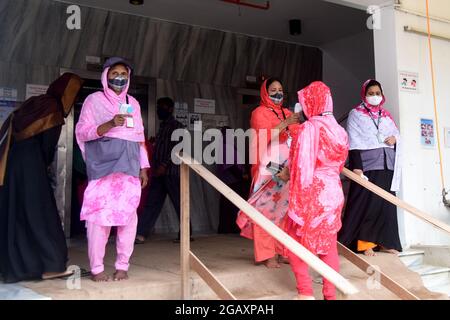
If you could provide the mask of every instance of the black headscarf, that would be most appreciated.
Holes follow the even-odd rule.
[[[34,97],[27,100],[16,110],[10,115],[0,129],[0,187],[3,183],[6,170],[6,164],[11,143],[13,140],[18,141],[30,138],[47,130],[65,123],[64,118],[68,116],[74,103],[83,82],[79,76],[71,73],[66,73],[50,84],[46,94]]]

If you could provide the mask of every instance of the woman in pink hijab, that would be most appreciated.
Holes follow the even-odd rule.
[[[115,57],[110,59],[105,63],[102,77],[103,91],[97,92],[88,96],[83,105],[79,120],[76,126],[76,138],[86,164],[86,169],[89,183],[85,191],[83,203],[80,215],[82,220],[86,221],[89,257],[92,277],[93,281],[108,281],[109,277],[105,274],[103,261],[106,246],[112,226],[117,226],[117,256],[115,267],[114,280],[123,280],[128,278],[129,260],[133,251],[137,225],[137,216],[136,211],[140,201],[141,189],[145,187],[148,181],[146,169],[150,167],[145,146],[144,128],[139,104],[136,99],[127,94],[131,69],[130,65],[123,59]]]
[[[344,203],[344,197],[340,177],[340,173],[344,166],[348,153],[348,137],[346,132],[336,121],[333,115],[333,104],[330,90],[323,82],[314,82],[298,93],[299,101],[308,120],[300,126],[298,135],[294,141],[290,154],[290,168],[280,173],[280,178],[289,179],[290,170],[290,191],[288,215],[285,229],[288,234],[338,272],[339,262],[337,250],[337,233],[341,226],[341,213]],[[312,282],[308,273],[308,265],[289,251],[288,255],[291,266],[296,278],[299,299],[314,299]],[[323,295],[326,300],[332,300],[336,298],[335,287],[324,278],[323,285]]]

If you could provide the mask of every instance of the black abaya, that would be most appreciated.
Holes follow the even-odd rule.
[[[388,249],[394,249],[398,251],[402,251],[401,245],[398,233],[397,211],[396,206],[388,202],[372,192],[356,183],[352,182],[350,188],[346,208],[343,217],[343,224],[338,237],[340,242],[344,245],[355,251],[357,250],[357,240],[374,243]],[[364,172],[371,182],[389,192],[393,176],[393,171],[389,170],[376,170]],[[396,193],[390,192],[394,195]]]
[[[8,155],[8,167],[4,186],[0,188],[0,223],[1,227],[0,244],[0,270],[3,276],[3,280],[8,283],[41,278],[42,274],[46,272],[62,272],[66,271],[67,255],[67,248],[60,218],[57,210],[56,203],[47,172],[49,166],[54,158],[55,150],[61,131],[61,126],[56,126],[28,139],[14,142]]]

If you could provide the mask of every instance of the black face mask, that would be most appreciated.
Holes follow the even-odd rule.
[[[271,95],[269,96],[272,101],[276,104],[281,104],[282,100],[283,102],[284,94],[282,93],[277,93],[273,95]]]
[[[168,111],[164,109],[160,108],[158,108],[157,111],[157,115],[159,119],[165,121],[163,120],[167,120],[171,115],[171,112]]]

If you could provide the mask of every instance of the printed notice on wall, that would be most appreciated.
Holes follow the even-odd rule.
[[[38,96],[46,93],[48,88],[48,86],[46,85],[28,84],[26,86],[26,100],[34,96]]]
[[[175,106],[174,115],[175,119],[181,123],[184,127],[188,127],[189,121],[188,116],[189,118],[188,111],[188,104],[184,102],[175,102]]]
[[[400,71],[399,74],[400,87],[401,91],[407,92],[411,92],[415,93],[419,92],[419,74],[414,72]]]
[[[176,112],[174,116],[176,120],[182,124],[185,129],[188,125],[189,120],[188,118],[188,114],[187,112],[179,111],[177,112]]]
[[[14,111],[17,104],[16,102],[12,101],[0,101],[0,127],[1,127],[10,114]]]
[[[201,114],[193,113],[189,113],[189,126],[188,128],[189,130],[202,131],[202,124],[201,120],[202,120]]]
[[[435,145],[434,123],[432,119],[421,119],[421,145],[425,147],[434,147]]]
[[[202,116],[203,130],[205,130],[213,128],[218,128],[218,129],[225,126],[229,126],[229,116],[227,115],[213,115],[207,114]]]
[[[215,114],[215,100],[205,99],[200,99],[196,98],[195,100],[194,98],[194,112],[196,113]]]
[[[17,101],[17,95],[18,97],[17,89],[13,88],[4,87],[0,87],[0,101]]]
[[[188,112],[188,104],[185,102],[175,102],[175,111],[178,112],[176,111],[181,111]]]

